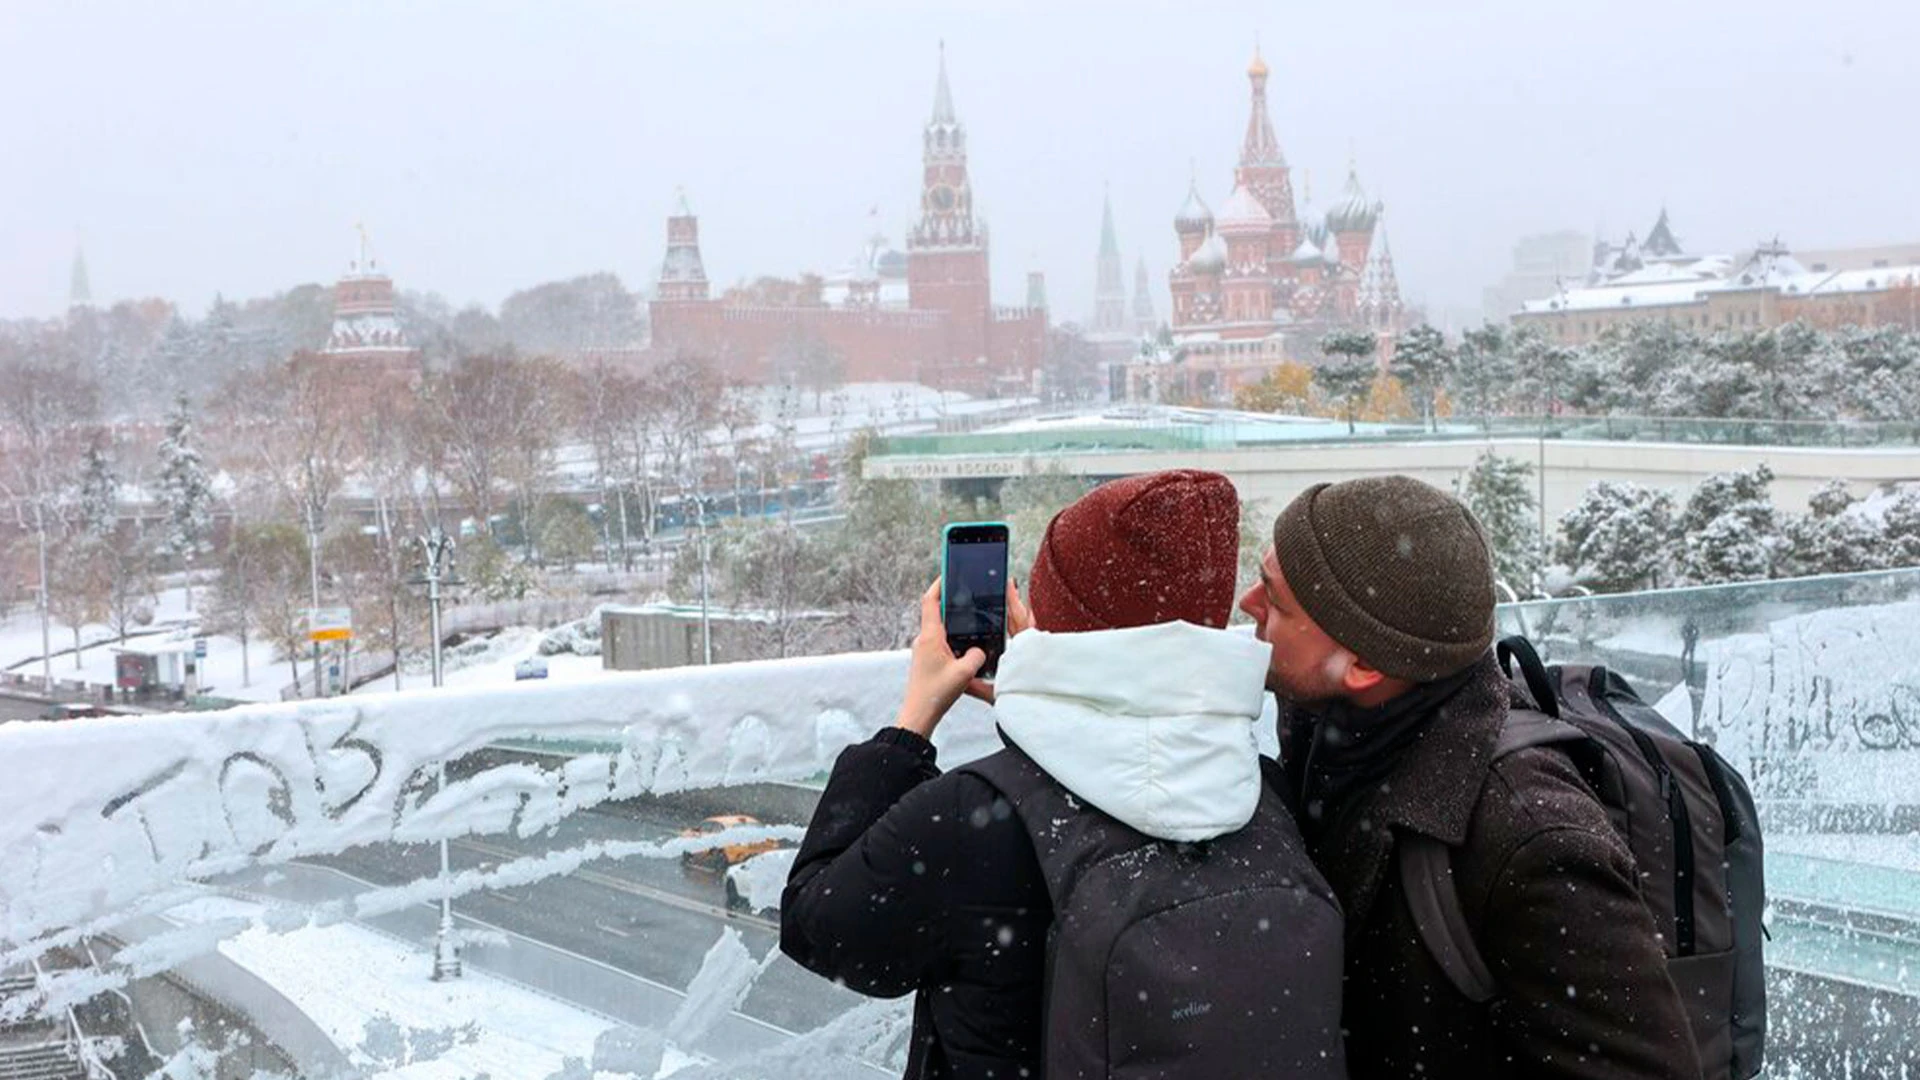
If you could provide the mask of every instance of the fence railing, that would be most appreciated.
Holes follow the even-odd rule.
[[[1431,427],[1418,422],[1358,423],[1350,433],[1344,420],[1260,417],[1249,414],[1203,414],[1188,410],[1117,410],[1105,416],[1065,417],[1041,429],[888,436],[875,440],[875,455],[919,456],[1065,453],[1140,450],[1255,450],[1284,446],[1479,440],[1487,437],[1701,444],[1706,445],[1860,448],[1920,446],[1920,424],[1907,422],[1739,420],[1691,418],[1557,415],[1539,416],[1446,417]]]

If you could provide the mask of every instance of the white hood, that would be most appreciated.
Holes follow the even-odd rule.
[[[1172,841],[1203,840],[1237,830],[1249,821],[1258,802],[1261,780],[1253,726],[1261,713],[1269,648],[1248,635],[1178,622],[1131,629],[1064,634],[1028,630],[1011,639],[997,669],[995,713],[1005,735],[1072,793],[1144,834]]]

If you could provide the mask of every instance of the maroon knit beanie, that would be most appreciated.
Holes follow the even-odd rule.
[[[1049,524],[1030,574],[1027,597],[1037,628],[1060,633],[1143,626],[1179,620],[1222,629],[1227,623],[1236,592],[1240,500],[1230,482],[1221,474],[1194,470],[1168,470],[1105,483],[1061,511]]]

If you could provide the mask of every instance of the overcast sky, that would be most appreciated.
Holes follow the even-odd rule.
[[[969,131],[976,196],[991,226],[997,298],[1019,303],[1028,269],[1046,270],[1057,318],[1082,318],[1091,306],[1102,189],[1109,186],[1128,271],[1144,255],[1166,313],[1165,280],[1191,161],[1210,205],[1223,204],[1248,114],[1246,68],[1257,34],[1270,65],[1274,124],[1300,191],[1307,173],[1322,210],[1342,180],[1350,147],[1368,191],[1382,198],[1404,289],[1437,311],[1475,307],[1523,234],[1561,228],[1645,231],[1663,202],[1690,249],[1735,249],[1776,233],[1799,248],[1920,240],[1920,141],[1912,136],[1912,103],[1920,98],[1920,5],[1889,2],[1325,2],[1172,4],[666,3],[6,3],[0,21],[0,318],[62,311],[76,238],[84,243],[96,301],[159,294],[199,314],[216,293],[242,298],[339,276],[362,220],[398,285],[492,306],[518,287],[603,269],[639,288],[655,276],[676,185],[700,213],[707,270],[716,283],[842,266],[869,230],[869,210],[899,243],[918,199],[920,131],[931,105],[938,43],[945,39],[956,106]]]

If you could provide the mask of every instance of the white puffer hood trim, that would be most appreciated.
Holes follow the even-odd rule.
[[[1172,841],[1203,840],[1235,831],[1249,822],[1259,799],[1261,779],[1253,726],[1261,713],[1269,647],[1245,634],[1176,622],[1137,628],[1064,634],[1028,630],[1011,639],[997,671],[995,713],[1006,736],[1072,793],[1144,834]]]

